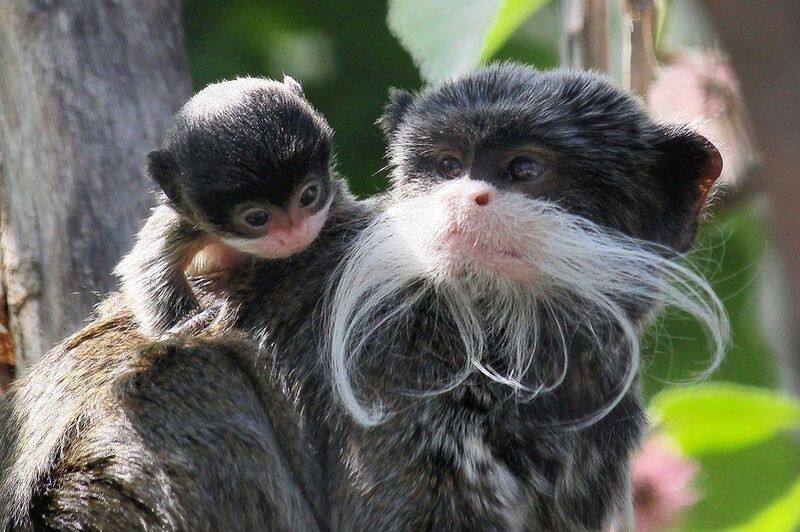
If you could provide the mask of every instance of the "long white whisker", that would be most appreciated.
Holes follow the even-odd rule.
[[[501,206],[482,222],[491,230],[464,240],[486,249],[511,249],[533,272],[530,281],[513,280],[459,256],[449,255],[440,248],[449,230],[469,223],[465,213],[448,211],[439,192],[459,183],[452,182],[431,193],[395,201],[361,234],[335,276],[327,301],[327,345],[332,381],[340,401],[356,420],[367,425],[379,423],[384,412],[365,407],[354,390],[351,377],[363,357],[386,356],[393,351],[379,341],[399,337],[385,332],[399,324],[413,328],[418,312],[430,317],[425,331],[447,339],[436,356],[449,357],[456,369],[431,388],[409,393],[424,396],[450,391],[473,373],[522,393],[521,401],[558,390],[582,353],[577,352],[573,340],[580,337],[589,342],[588,348],[608,369],[609,375],[618,377],[610,397],[593,412],[568,421],[570,426],[585,426],[607,415],[622,399],[638,377],[640,362],[639,332],[653,307],[670,306],[694,318],[705,330],[714,355],[703,377],[719,365],[728,341],[729,329],[724,307],[702,275],[671,257],[671,251],[610,231],[550,204],[511,193],[498,193],[494,200]],[[494,359],[507,369],[498,372]],[[401,362],[387,358],[387,367]]]

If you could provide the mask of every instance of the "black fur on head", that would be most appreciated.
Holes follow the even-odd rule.
[[[242,78],[210,85],[191,98],[173,118],[161,148],[150,153],[147,160],[148,173],[161,187],[176,210],[201,225],[208,224],[219,231],[236,232],[229,226],[232,207],[244,203],[265,203],[285,208],[294,190],[310,178],[317,178],[329,189],[322,192],[329,195],[332,149],[332,130],[324,119],[305,99],[299,84],[287,76],[283,83],[262,78]]]
[[[395,90],[380,122],[390,142],[389,156],[396,191],[417,191],[446,178],[439,169],[443,158],[456,157],[463,165],[464,175],[531,196],[553,201],[569,211],[616,230],[684,252],[694,239],[699,212],[710,188],[721,172],[721,159],[716,149],[703,137],[687,129],[654,123],[638,100],[599,74],[564,70],[543,73],[526,66],[504,63],[434,86],[415,96]],[[521,155],[538,165],[539,176],[524,180],[510,179],[508,171],[510,161]]]
[[[391,89],[389,96],[389,103],[385,106],[383,115],[378,122],[385,135],[391,139],[392,135],[398,128],[403,118],[413,103],[414,96],[404,91],[397,89]]]

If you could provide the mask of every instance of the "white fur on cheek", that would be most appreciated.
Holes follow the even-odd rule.
[[[283,241],[282,243],[275,234],[269,231],[261,237],[255,238],[227,237],[221,239],[225,244],[241,252],[251,254],[265,258],[282,258],[290,256],[301,251],[310,245],[318,236],[327,219],[331,203],[330,201],[325,207],[316,213],[304,219],[299,227],[294,228],[291,232],[282,235]]]
[[[329,302],[329,349],[333,383],[343,404],[356,420],[367,425],[382,421],[382,409],[364,407],[353,387],[350,377],[367,341],[383,327],[390,327],[411,315],[418,300],[433,291],[443,312],[447,312],[456,326],[467,362],[455,380],[427,393],[444,392],[475,371],[533,397],[561,385],[570,359],[568,332],[581,326],[593,340],[597,354],[618,357],[607,365],[618,368],[620,356],[627,370],[620,378],[616,396],[582,423],[594,422],[612,410],[634,382],[639,366],[639,322],[630,316],[627,306],[671,305],[695,318],[707,332],[714,354],[712,370],[722,358],[728,338],[728,324],[724,308],[706,281],[687,267],[649,250],[653,245],[610,232],[582,218],[563,211],[552,204],[509,193],[496,193],[489,204],[482,207],[463,200],[476,182],[461,180],[447,182],[428,194],[397,201],[364,231],[335,278]],[[502,375],[484,363],[488,335],[502,330],[502,351],[508,359],[510,370]],[[562,361],[554,378],[546,382],[531,382],[529,370],[539,358]],[[482,264],[481,258],[494,252],[507,253],[519,270],[532,272],[531,277],[514,276],[505,263]],[[540,332],[543,318],[555,333],[558,352],[543,353]],[[480,253],[446,245],[454,232],[461,243],[472,241]]]
[[[316,213],[308,217],[304,222],[304,229],[311,237],[311,241],[313,241],[319,233],[327,220],[330,208],[332,203],[333,195],[331,197],[326,205]]]

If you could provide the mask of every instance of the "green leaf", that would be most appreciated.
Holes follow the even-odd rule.
[[[765,440],[783,430],[800,428],[800,403],[787,395],[759,388],[732,384],[710,383],[699,386],[667,389],[653,398],[650,407],[652,418],[660,424],[661,428],[675,440],[686,453],[695,455],[736,450]]]
[[[494,54],[526,19],[550,0],[438,0],[434,2],[427,0],[389,0],[388,25],[400,42],[409,52],[420,69],[423,78],[428,81],[437,81],[447,77],[471,70]]]
[[[785,495],[767,507],[745,523],[731,529],[730,532],[791,532],[800,529],[800,478]]]
[[[502,4],[488,33],[484,40],[483,48],[481,56],[481,61],[486,61],[490,59],[514,33],[519,27],[526,20],[536,11],[550,1],[548,0],[506,0],[498,3]]]

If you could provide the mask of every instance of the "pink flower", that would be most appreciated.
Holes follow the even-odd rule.
[[[684,511],[698,500],[699,495],[692,486],[692,482],[698,470],[698,463],[683,455],[665,436],[651,436],[640,451],[635,455],[632,462],[631,477],[633,489],[633,503],[637,532],[652,532],[664,530],[675,524]]]

